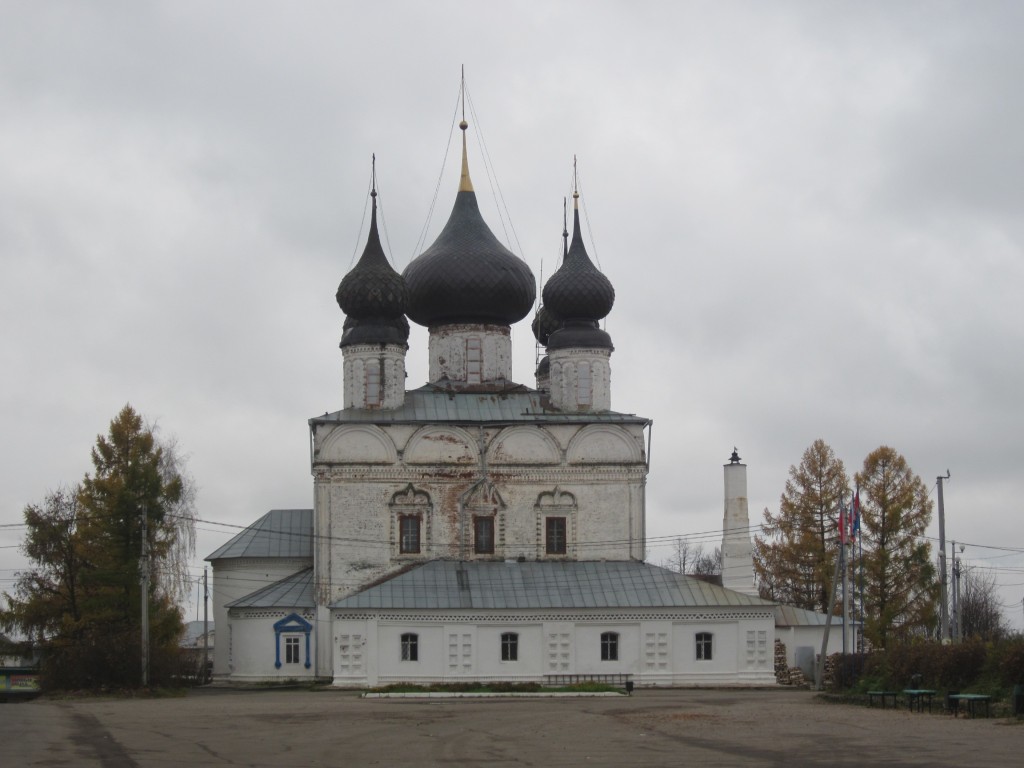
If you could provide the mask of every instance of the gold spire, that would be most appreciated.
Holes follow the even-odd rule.
[[[469,173],[467,153],[466,135],[466,131],[468,124],[464,119],[460,122],[459,126],[462,131],[462,168],[458,192],[473,192],[473,188]]]
[[[578,201],[579,200],[578,185],[577,159],[574,154],[573,169],[573,189],[574,211],[578,211],[579,206]]]

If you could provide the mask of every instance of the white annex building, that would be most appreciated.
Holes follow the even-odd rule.
[[[612,308],[615,291],[584,250],[576,207],[571,244],[566,231],[563,263],[546,283],[532,329],[547,353],[536,372],[536,387],[516,384],[512,374],[510,326],[530,314],[536,298],[535,279],[527,264],[500,244],[481,217],[468,172],[463,121],[462,178],[450,218],[437,240],[399,275],[389,264],[378,237],[375,190],[369,238],[360,261],[342,280],[336,297],[346,316],[343,334],[344,408],[311,419],[313,509],[273,510],[212,554],[216,622],[215,680],[328,679],[341,686],[374,686],[401,681],[554,681],[560,676],[629,676],[635,685],[772,685],[776,606],[754,592],[746,503],[746,469],[735,454],[725,469],[725,531],[741,531],[724,537],[725,588],[644,563],[649,419],[612,410],[610,364],[612,340],[599,324]],[[408,319],[429,329],[429,382],[415,390],[405,390]]]

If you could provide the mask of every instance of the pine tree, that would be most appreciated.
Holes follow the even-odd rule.
[[[862,470],[855,475],[860,492],[864,582],[865,635],[875,646],[885,649],[893,642],[903,642],[915,635],[924,635],[935,626],[938,591],[930,546],[923,538],[931,517],[932,505],[925,483],[912,472],[904,457],[891,447],[881,446],[865,458]]]
[[[818,438],[804,453],[798,466],[791,466],[777,515],[765,508],[761,534],[755,537],[755,570],[763,597],[810,610],[828,611],[838,545],[838,510],[849,494],[849,482],[843,462],[837,458],[828,444]]]
[[[128,405],[112,420],[107,436],[99,436],[92,452],[94,470],[77,489],[50,494],[42,507],[31,505],[24,510],[28,530],[23,550],[35,567],[19,575],[14,595],[6,595],[9,607],[0,617],[0,623],[29,635],[44,649],[43,683],[50,687],[100,687],[137,685],[141,676],[141,592],[140,573],[144,526],[149,557],[150,588],[149,595],[151,681],[167,680],[175,663],[182,622],[175,600],[194,541],[193,487],[189,478],[178,471],[181,462],[172,448],[169,455],[137,413]]]

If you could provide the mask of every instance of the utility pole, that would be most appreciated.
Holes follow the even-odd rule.
[[[208,591],[207,568],[204,566],[203,585],[204,594],[203,603],[203,644],[204,648],[203,659],[203,663],[201,676],[202,684],[208,683],[207,677],[209,640],[208,629]]]
[[[149,628],[148,599],[150,575],[148,537],[148,513],[145,505],[142,505],[142,535],[140,565],[141,577],[141,673],[142,687],[148,686],[149,655]]]
[[[940,564],[940,583],[941,587],[940,610],[940,642],[945,643],[949,636],[948,600],[946,553],[945,548],[945,528],[943,494],[943,481],[950,478],[950,473],[948,469],[946,475],[937,477],[939,526]]]
[[[952,601],[952,611],[950,632],[953,642],[959,642],[960,636],[959,601],[959,562],[956,556],[956,544],[955,539],[951,544],[952,582],[953,580]]]

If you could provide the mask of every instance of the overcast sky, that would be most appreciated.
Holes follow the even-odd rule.
[[[617,290],[607,329],[614,340],[612,407],[654,419],[647,515],[653,563],[669,556],[658,538],[721,531],[723,466],[735,444],[748,468],[751,523],[777,505],[789,469],[817,437],[829,442],[852,475],[880,444],[896,447],[935,494],[935,477],[951,470],[945,490],[947,538],[967,542],[964,560],[997,576],[1008,617],[1024,627],[1024,539],[1020,493],[1024,378],[1024,4],[1017,2],[251,2],[0,2],[0,452],[0,589],[8,589],[19,566],[22,508],[91,471],[89,449],[126,401],[177,439],[199,488],[200,536],[195,564],[244,526],[272,508],[312,506],[307,418],[342,408],[339,282],[363,247],[371,153],[376,153],[386,250],[399,272],[437,236],[453,204],[459,170],[452,135],[462,64],[471,101],[470,164],[482,209],[492,229],[545,278],[559,265],[562,206],[577,155],[588,247]],[[513,328],[515,379],[533,384],[534,344],[527,319]],[[426,333],[410,338],[409,386],[426,382]],[[485,158],[512,222],[503,228]]]

